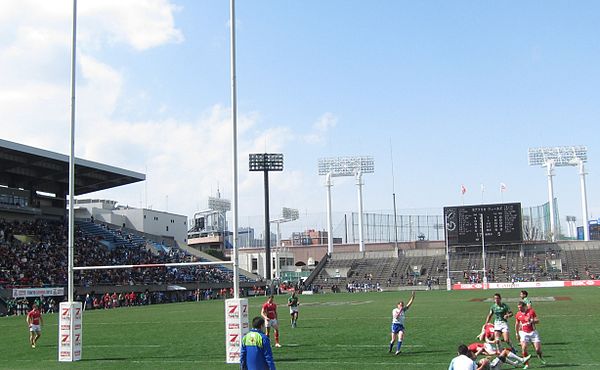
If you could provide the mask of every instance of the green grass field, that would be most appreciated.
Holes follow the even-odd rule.
[[[392,310],[399,299],[408,300],[410,292],[328,294],[300,297],[300,315],[298,328],[290,329],[285,296],[278,296],[282,348],[273,348],[278,369],[446,369],[459,344],[474,342],[492,302],[481,300],[492,297],[494,291],[418,291],[413,308],[407,313],[406,334],[402,354],[398,357],[387,353]],[[41,369],[64,368],[120,369],[233,369],[238,367],[225,364],[224,325],[224,301],[170,304],[109,310],[87,311],[83,317],[83,360],[75,363],[57,363],[57,315],[46,315],[43,334],[36,349],[29,348],[27,328],[24,317],[0,318],[0,369]],[[600,292],[596,287],[564,289],[544,288],[529,290],[541,322],[538,326],[547,363],[544,367],[555,369],[600,369]],[[505,302],[515,311],[518,290],[500,290]],[[251,317],[257,315],[265,297],[250,299]],[[529,368],[542,368],[535,355]],[[511,330],[515,322],[511,319]]]

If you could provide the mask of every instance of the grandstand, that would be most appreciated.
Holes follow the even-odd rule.
[[[379,286],[383,289],[396,289],[403,286],[427,286],[430,281],[433,289],[444,285],[447,277],[445,250],[440,248],[425,250],[402,250],[398,257],[382,257],[368,253],[364,255],[354,252],[334,252],[322,267],[314,270],[308,281],[324,290],[329,290],[333,285],[344,286],[351,284]],[[583,242],[534,243],[493,249],[486,253],[486,266],[488,282],[510,282],[564,280],[593,280],[600,277],[600,241]],[[450,258],[450,274],[453,283],[481,283],[483,279],[483,266],[481,249],[473,248],[469,250],[462,249],[451,251]]]
[[[57,304],[64,299],[62,290],[67,284],[67,256],[66,193],[68,182],[68,156],[0,140],[0,157],[4,161],[0,174],[0,260],[0,316],[18,307],[13,297],[16,291],[25,292],[23,299],[30,300],[40,296],[29,296],[27,290],[54,292],[53,302]],[[102,298],[106,293],[119,294],[137,292],[145,297],[147,303],[165,302],[212,296],[214,292],[221,292],[232,287],[232,270],[223,265],[160,268],[91,270],[75,274],[75,293],[81,301],[87,296],[91,299]],[[121,225],[115,225],[91,218],[76,220],[75,243],[75,266],[146,264],[213,261],[212,257],[182,249],[174,238],[140,232]],[[77,180],[74,194],[78,195],[144,180],[145,175],[98,163],[76,159]],[[256,275],[241,271],[241,289],[248,290],[257,285],[263,286]]]

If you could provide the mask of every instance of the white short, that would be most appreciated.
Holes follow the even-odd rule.
[[[495,355],[499,354],[500,352],[499,348],[498,348],[497,344],[487,343],[488,342],[484,343],[484,349],[488,354]]]
[[[290,306],[290,314],[296,313],[298,312],[298,308],[297,306],[295,307]]]
[[[537,343],[541,342],[541,340],[537,331],[535,330],[532,332],[527,333],[529,332],[520,331],[519,334],[520,342],[531,343]]]
[[[32,332],[41,332],[41,327],[40,325],[36,325],[32,324],[33,325],[30,325],[29,331]]]
[[[267,329],[268,328],[272,327],[276,329],[278,329],[278,323],[277,319],[269,319],[266,324]]]
[[[495,321],[494,324],[494,331],[499,331],[503,333],[505,332],[509,332],[509,328],[508,327],[507,322],[503,321]]]
[[[498,370],[502,368],[503,362],[497,357],[493,360],[492,360],[489,366],[490,370]]]

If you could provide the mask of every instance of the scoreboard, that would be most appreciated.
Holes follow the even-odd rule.
[[[444,216],[446,223],[446,237],[449,246],[462,245],[466,246],[471,245],[477,245],[482,243],[482,214],[483,216],[483,232],[485,245],[518,243],[523,241],[522,230],[522,212],[520,203],[506,203],[504,204],[491,204],[468,206],[464,206],[444,207]]]

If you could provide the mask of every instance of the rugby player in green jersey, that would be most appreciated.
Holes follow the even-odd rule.
[[[496,339],[501,339],[509,345],[512,351],[514,351],[514,348],[510,340],[508,322],[508,318],[512,317],[513,313],[509,307],[509,306],[502,302],[500,293],[494,294],[494,299],[495,303],[492,305],[484,323],[484,325],[490,322],[491,318],[494,317],[494,329]]]
[[[293,328],[297,327],[298,311],[299,302],[295,291],[293,291],[291,296],[288,298],[288,302],[287,304],[290,310],[291,320],[291,324],[292,328]]]

